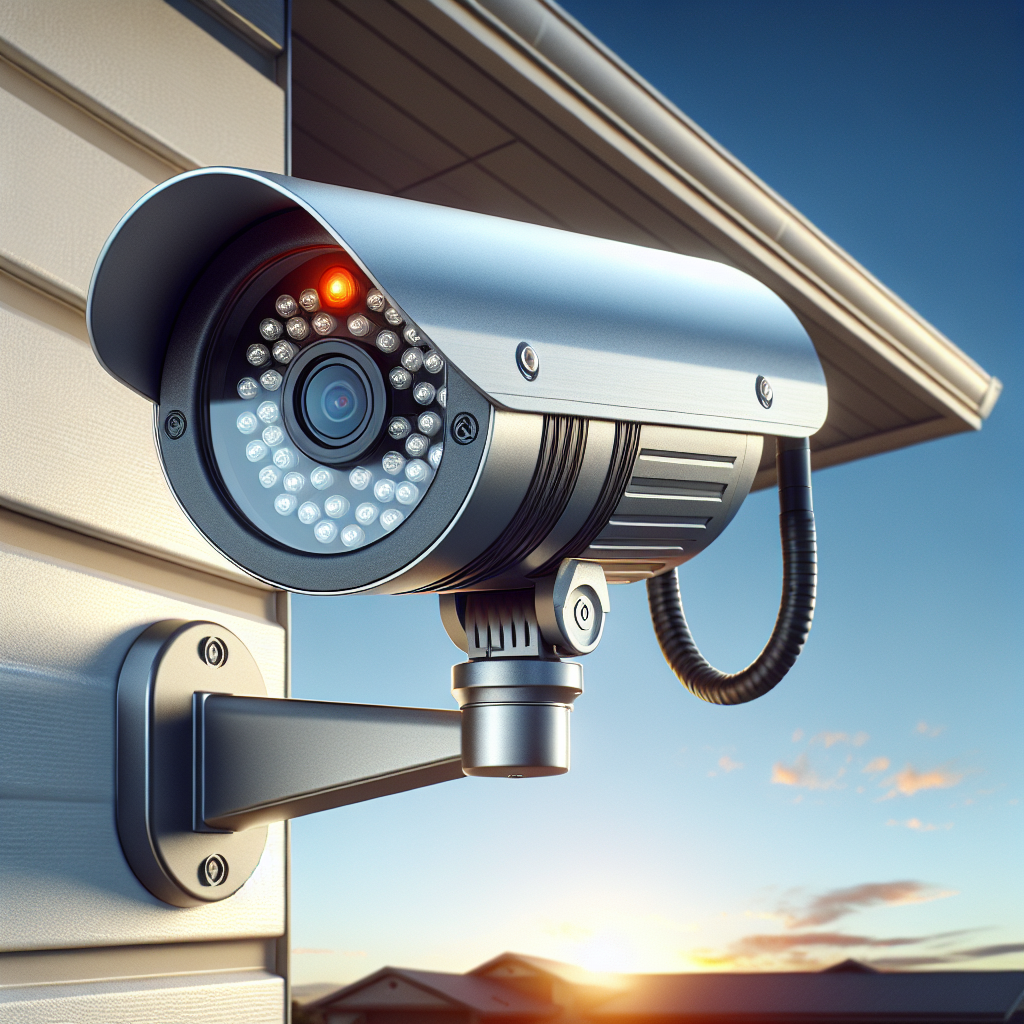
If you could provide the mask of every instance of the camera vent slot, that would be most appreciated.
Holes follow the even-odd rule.
[[[633,477],[626,489],[625,497],[642,499],[655,498],[685,501],[721,502],[728,484],[693,480],[670,480],[648,477]]]
[[[508,593],[469,593],[466,599],[465,625],[469,659],[496,657],[506,658],[521,657],[538,657],[540,653],[539,634],[533,599],[533,591],[517,591]]]
[[[666,465],[689,466],[703,466],[715,468],[722,466],[733,467],[736,460],[734,456],[706,455],[694,453],[676,453],[667,451],[651,449],[642,449],[637,460],[637,468],[646,463]]]
[[[629,582],[650,577],[682,563],[703,550],[723,530],[748,492],[760,455],[762,437],[674,428],[645,426],[641,432],[641,445],[624,494],[604,527],[583,556],[602,562],[609,582]]]

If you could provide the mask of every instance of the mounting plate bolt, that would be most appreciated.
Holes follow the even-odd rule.
[[[228,865],[226,859],[217,853],[206,858],[201,862],[199,872],[200,880],[203,884],[211,886],[219,886],[226,880],[228,873]]]
[[[767,378],[763,376],[757,376],[755,387],[757,397],[761,405],[767,410],[771,407],[773,400],[773,390],[772,386]]]
[[[201,659],[208,665],[215,668],[223,666],[227,659],[227,648],[223,641],[216,637],[206,637],[201,641],[199,651]]]

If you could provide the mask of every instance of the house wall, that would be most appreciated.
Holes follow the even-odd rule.
[[[132,203],[157,183],[182,170],[212,162],[284,170],[285,93],[276,83],[164,0],[10,0],[0,8],[0,766],[0,1021],[282,1021],[286,1015],[286,831],[273,827],[258,871],[237,896],[223,903],[181,910],[159,902],[136,880],[122,855],[114,822],[114,698],[119,667],[132,641],[151,623],[167,618],[214,619],[239,635],[256,656],[271,694],[284,696],[287,686],[287,601],[244,576],[209,546],[179,511],[162,478],[152,442],[152,407],[104,374],[90,350],[83,314],[92,267],[108,234]]]

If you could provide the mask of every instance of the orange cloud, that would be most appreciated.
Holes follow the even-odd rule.
[[[744,764],[732,760],[728,755],[724,755],[717,761],[720,768],[727,773],[742,768]]]
[[[800,910],[791,910],[785,913],[788,929],[814,927],[830,923],[856,910],[881,905],[893,906],[928,902],[957,894],[951,890],[944,890],[913,880],[899,880],[885,883],[865,883],[855,886],[828,891],[812,899]]]
[[[916,726],[915,731],[920,734],[933,738],[937,736],[944,731],[945,726],[930,726],[926,721],[920,721]]]
[[[905,937],[885,939],[874,939],[869,937],[835,932],[805,932],[799,933],[748,935],[731,946],[733,952],[742,955],[777,953],[814,946],[824,946],[836,948],[863,947],[888,947],[910,945],[922,941],[915,937]]]
[[[771,780],[773,784],[785,785],[816,790],[824,790],[834,788],[838,783],[838,777],[845,773],[842,768],[835,779],[821,779],[810,767],[805,756],[801,755],[791,766],[778,762],[773,766]]]
[[[885,785],[892,787],[883,799],[889,799],[898,795],[910,796],[924,790],[939,788],[949,788],[958,784],[964,778],[963,773],[957,773],[940,768],[919,772],[909,765],[900,772],[886,781]]]
[[[883,772],[889,769],[891,762],[887,757],[880,756],[873,759],[862,769],[863,773],[872,774]]]
[[[924,823],[915,816],[904,821],[890,819],[885,823],[889,826],[901,826],[911,830],[923,832],[929,832],[937,830],[940,828],[948,830],[952,827],[952,823],[948,823],[942,826],[938,826],[930,823]]]

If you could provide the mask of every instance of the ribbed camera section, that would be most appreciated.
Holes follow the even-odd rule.
[[[655,576],[692,558],[710,544],[727,525],[749,491],[760,457],[762,437],[666,427],[644,426],[640,430],[639,450],[626,487],[603,529],[580,557],[602,563],[609,582],[630,582]]]

